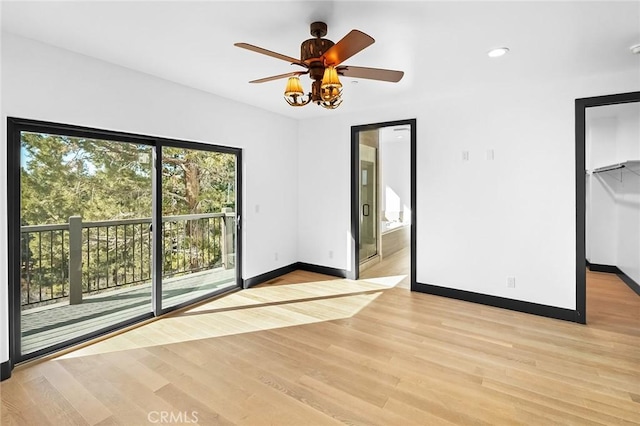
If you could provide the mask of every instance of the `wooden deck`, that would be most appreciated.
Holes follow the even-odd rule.
[[[152,311],[151,298],[151,282],[130,287],[117,289],[85,297],[82,304],[70,305],[66,302],[54,304],[22,311],[21,323],[22,337],[22,354],[28,354],[74,338],[85,335],[148,313]],[[235,287],[235,270],[215,269],[164,280],[163,285],[163,308],[174,306],[227,287]]]

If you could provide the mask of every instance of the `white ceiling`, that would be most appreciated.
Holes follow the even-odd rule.
[[[458,2],[338,1],[232,2],[148,1],[20,2],[2,1],[2,30],[23,36],[295,118],[304,118],[364,110],[380,104],[390,107],[424,97],[435,98],[451,92],[467,93],[480,86],[536,84],[540,80],[617,71],[640,70],[640,55],[630,54],[629,47],[640,42],[640,2],[577,2]],[[344,77],[344,103],[338,110],[328,111],[311,104],[301,108],[292,108],[281,98],[286,80],[248,85],[249,80],[288,72],[297,68],[283,61],[234,47],[233,42],[246,42],[298,58],[300,43],[309,37],[309,23],[317,20],[327,21],[329,29],[327,37],[336,42],[354,27],[376,38],[376,43],[345,62],[351,65],[405,70],[404,80],[396,84],[366,80],[354,84]],[[486,51],[495,46],[507,46],[512,50],[507,56],[497,59],[487,58]],[[310,81],[303,77],[307,90]]]

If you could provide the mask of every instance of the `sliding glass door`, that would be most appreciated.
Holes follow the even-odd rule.
[[[238,173],[241,151],[236,149],[27,120],[8,119],[9,147],[8,211],[9,215],[9,280],[11,320],[11,357],[14,363],[45,354],[240,286],[238,223],[240,177]]]
[[[236,180],[236,155],[219,151],[165,145],[162,149],[162,249],[162,309],[175,307],[227,289],[236,285]]]
[[[102,329],[140,317],[152,312],[151,287],[151,240],[150,225],[152,213],[152,147],[147,145],[42,132],[20,131],[20,188],[19,211],[20,218],[19,299],[21,354],[26,355],[36,353],[94,333]]]

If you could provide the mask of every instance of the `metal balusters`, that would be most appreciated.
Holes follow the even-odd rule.
[[[69,297],[71,303],[82,303],[82,295],[117,287],[148,282],[152,276],[152,234],[149,228],[151,218],[132,219],[92,222],[83,222],[81,217],[71,217],[67,224],[47,225],[31,225],[22,227],[22,305],[27,306]],[[225,265],[224,254],[234,250],[224,248],[233,242],[234,235],[225,238],[234,213],[226,211],[219,213],[167,216],[163,220],[163,225],[158,236],[162,241],[164,260],[163,277],[167,278],[205,270]]]

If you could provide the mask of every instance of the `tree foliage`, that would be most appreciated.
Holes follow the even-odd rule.
[[[151,161],[144,163],[140,159],[151,158],[151,148],[147,146],[89,139],[31,133],[22,133],[23,166],[21,168],[21,210],[22,218],[32,224],[67,223],[69,216],[80,216],[87,221],[106,220],[136,217],[149,217],[151,213]]]
[[[23,225],[66,224],[71,216],[80,216],[83,222],[108,221],[152,217],[153,147],[139,144],[37,133],[23,132],[21,139],[21,218]],[[235,207],[235,155],[163,146],[161,168],[162,184],[161,205],[163,216],[221,212],[222,207]],[[88,229],[83,234],[86,256],[83,260],[83,269],[86,273],[85,290],[126,281],[137,269],[140,281],[150,278],[151,233],[147,222],[145,226],[137,225],[126,230],[113,227],[100,230]],[[193,220],[183,222],[171,220],[171,230],[181,226],[182,233],[169,232],[165,223],[162,237],[167,239],[163,262],[167,271],[178,265],[188,265],[188,270],[200,270],[220,263],[220,226]],[[62,236],[41,234],[22,234],[23,280],[36,284],[39,298],[44,285],[52,298],[66,295],[64,284],[68,262]],[[43,265],[43,244],[49,251]]]
[[[23,165],[21,169],[21,210],[23,220],[32,224],[65,223],[70,216],[79,215],[85,220],[95,221],[151,216],[152,190],[152,148],[145,145],[35,133],[22,133]],[[235,157],[230,154],[165,147],[163,151],[162,172],[162,206],[164,215],[170,215],[217,212],[224,206],[234,207],[235,191]]]

